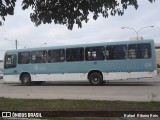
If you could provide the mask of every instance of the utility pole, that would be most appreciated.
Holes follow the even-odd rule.
[[[2,26],[2,22],[0,20],[0,26]]]
[[[15,40],[16,50],[17,48],[17,40]]]

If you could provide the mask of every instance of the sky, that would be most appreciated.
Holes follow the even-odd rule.
[[[96,21],[92,19],[93,15],[90,15],[88,23],[83,22],[80,30],[76,24],[72,31],[67,29],[66,25],[53,24],[55,23],[49,24],[43,24],[37,27],[31,22],[30,17],[31,9],[26,10],[22,10],[21,3],[20,1],[16,2],[15,12],[13,16],[7,16],[3,26],[0,26],[0,60],[3,60],[4,54],[6,50],[14,49],[16,48],[15,44],[15,40],[19,41],[18,42],[18,48],[24,48],[43,47],[52,46],[67,45],[78,44],[91,43],[102,42],[121,41],[128,40],[132,37],[136,37],[136,33],[130,29],[121,29],[121,27],[129,27],[134,29],[137,31],[146,26],[155,26],[153,27],[148,27],[141,30],[141,31],[137,34],[145,39],[154,39],[155,43],[160,43],[160,18],[159,14],[160,8],[160,0],[156,0],[152,5],[148,0],[137,0],[139,5],[137,10],[132,6],[128,7],[123,16],[110,16],[107,18],[103,18],[101,15]]]

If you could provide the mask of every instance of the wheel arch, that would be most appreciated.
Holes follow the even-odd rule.
[[[22,72],[19,77],[20,82],[22,80],[22,76],[26,74],[30,75],[31,78],[31,76],[29,72]]]
[[[87,78],[89,79],[89,78],[91,74],[97,72],[95,73],[99,73],[102,77],[103,80],[103,75],[101,71],[99,70],[92,70],[88,72],[88,74]]]

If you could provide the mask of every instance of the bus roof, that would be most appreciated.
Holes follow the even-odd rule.
[[[104,46],[111,45],[121,45],[128,44],[143,43],[154,43],[154,40],[153,39],[149,39],[147,40],[134,40],[122,41],[108,42],[91,43],[81,44],[70,45],[56,46],[43,47],[31,48],[17,49],[12,50],[8,50],[6,51],[7,53],[12,52],[29,51],[44,50],[59,49],[75,48],[82,47],[87,47],[98,46],[102,46],[106,45]]]

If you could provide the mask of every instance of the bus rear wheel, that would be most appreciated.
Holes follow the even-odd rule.
[[[31,76],[28,74],[24,74],[21,78],[21,84],[27,86],[31,85]]]
[[[91,73],[91,75],[89,77],[89,81],[91,84],[96,86],[104,84],[103,83],[103,78],[101,74],[97,72],[93,72],[95,73]]]

